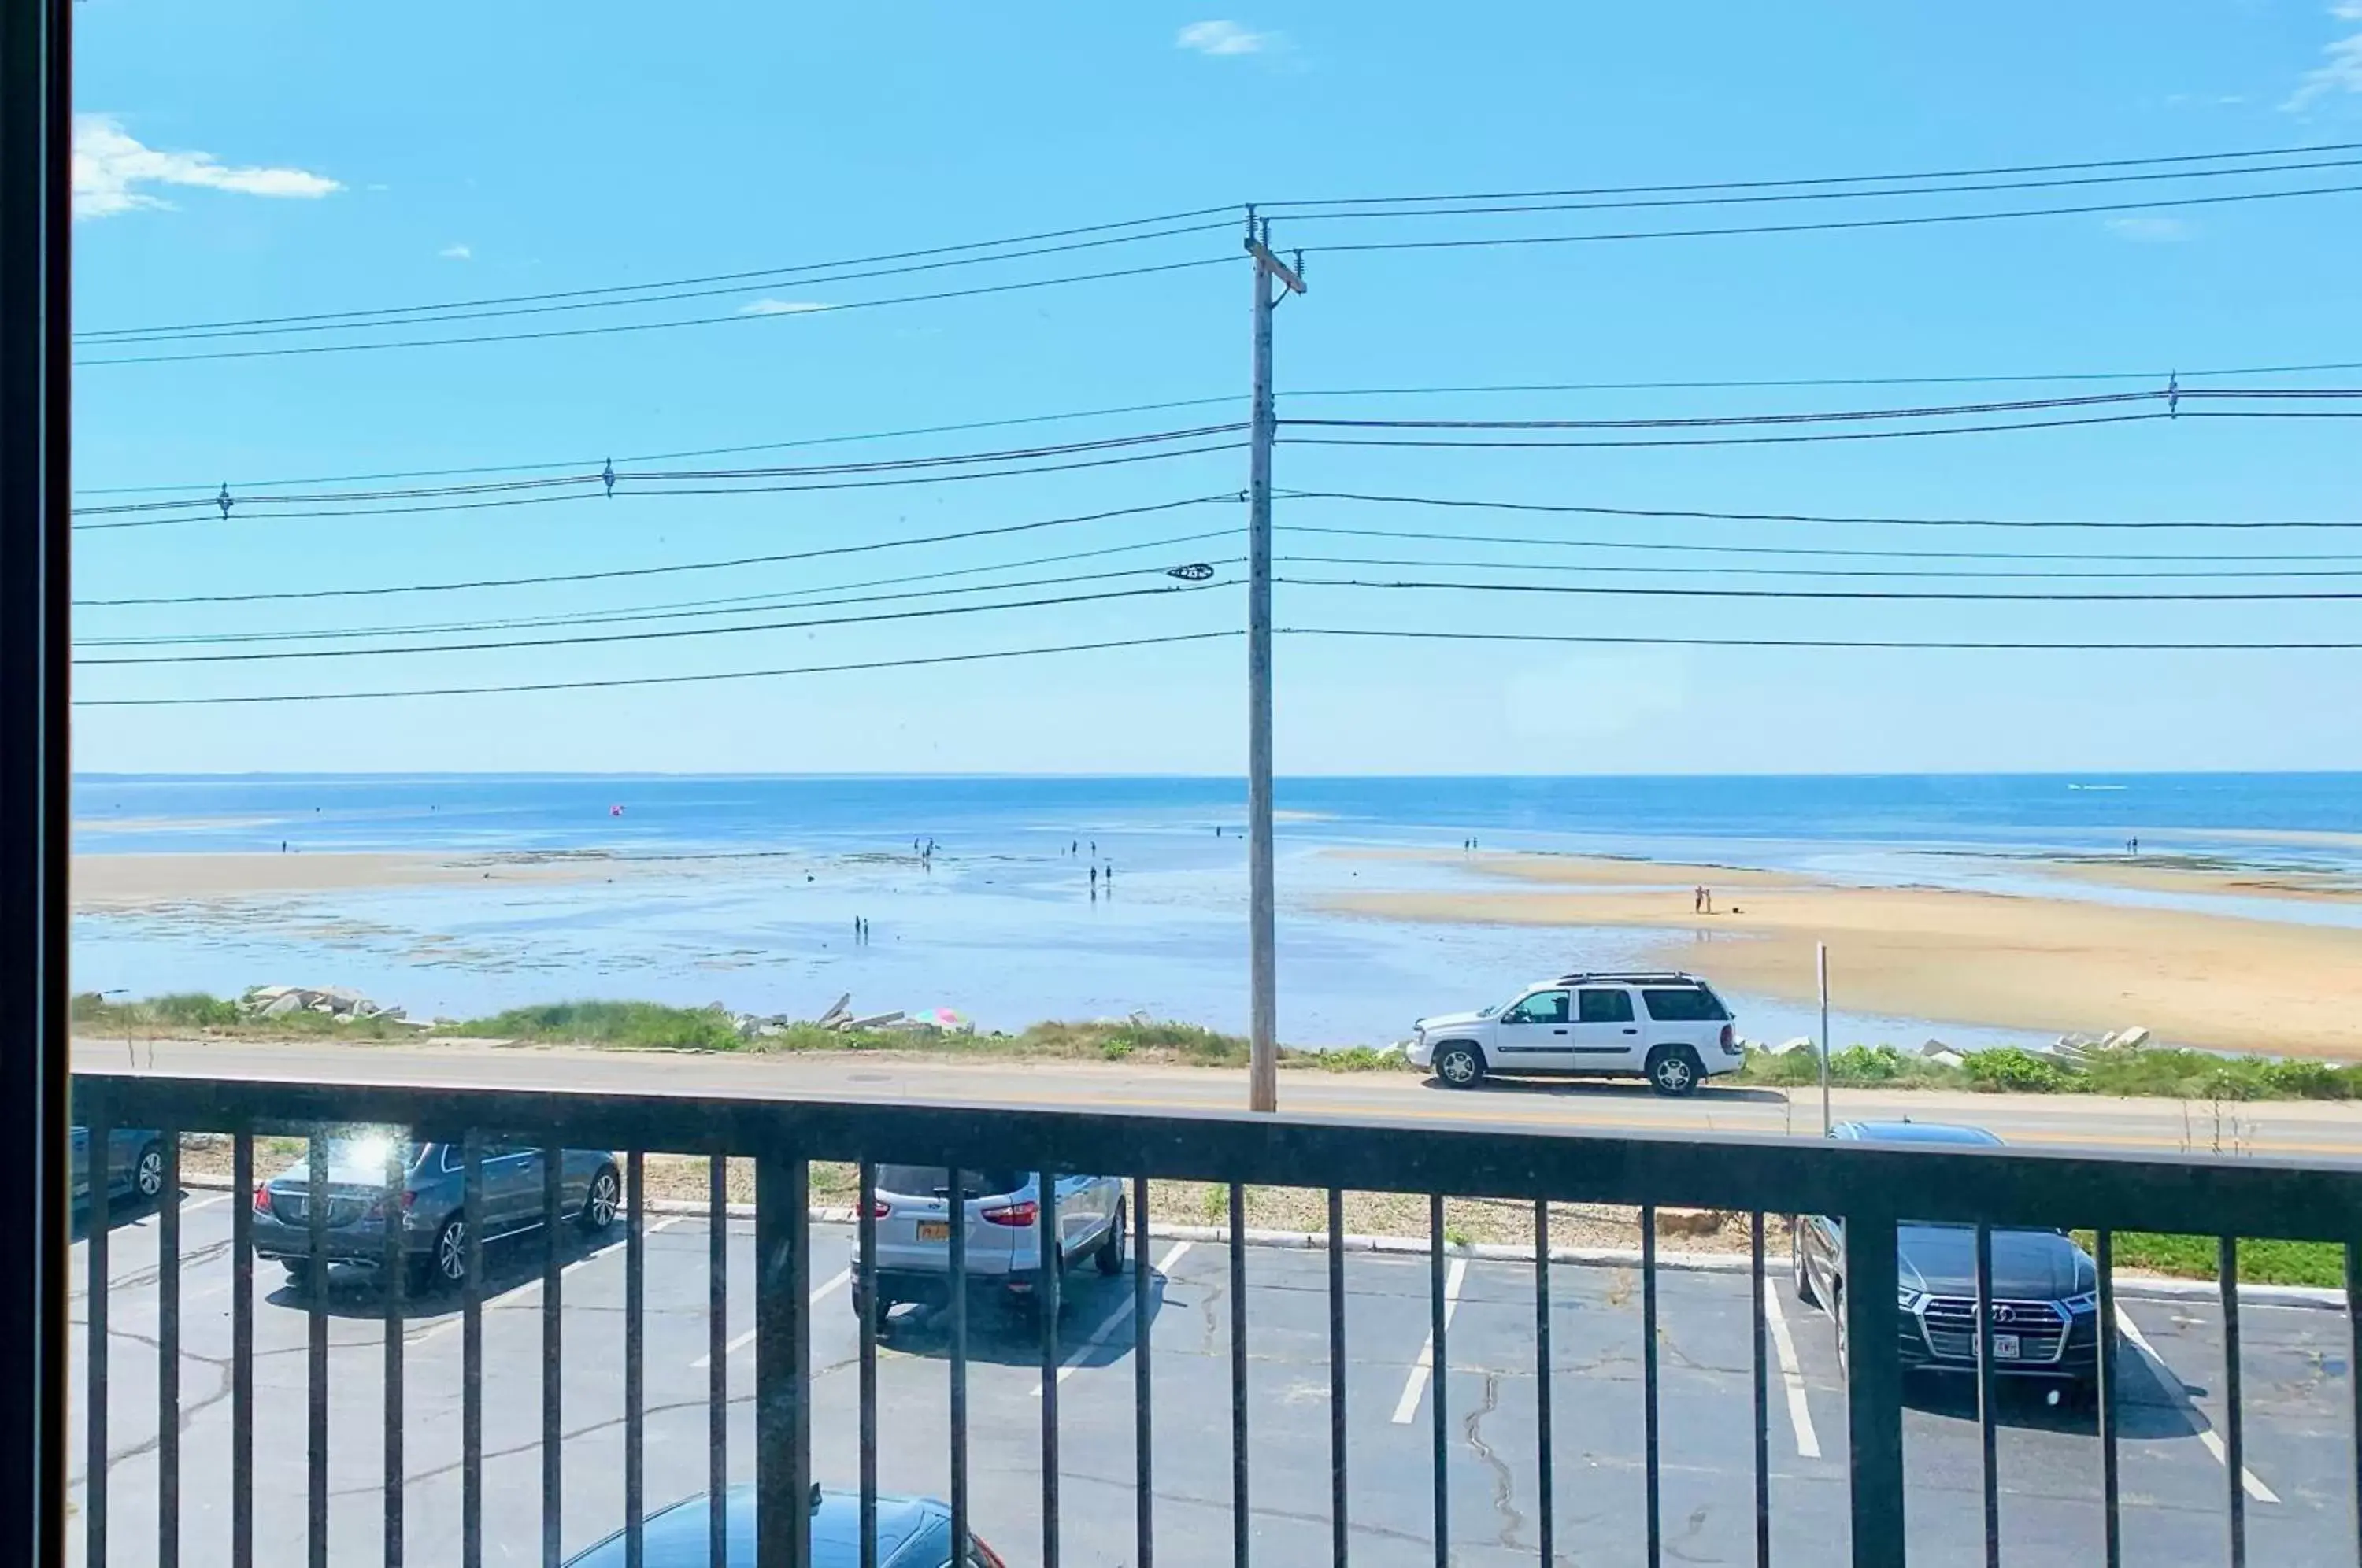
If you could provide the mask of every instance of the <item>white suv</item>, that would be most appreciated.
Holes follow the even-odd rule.
[[[1745,1058],[1729,1010],[1703,980],[1683,972],[1573,973],[1531,985],[1507,1003],[1473,1012],[1421,1018],[1407,1048],[1408,1060],[1451,1088],[1469,1088],[1488,1074],[1646,1076],[1659,1093],[1676,1096],[1690,1094],[1704,1077],[1738,1070]]]

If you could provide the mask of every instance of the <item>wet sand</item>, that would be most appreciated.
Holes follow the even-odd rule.
[[[2142,1024],[2164,1042],[2219,1049],[2362,1060],[2362,932],[2200,913],[1934,888],[1853,888],[1802,881],[1743,882],[1728,869],[1666,864],[1650,868],[1656,888],[1636,888],[1633,863],[1505,855],[1480,868],[1505,879],[1551,884],[1562,890],[1340,893],[1325,901],[1333,912],[1405,922],[1659,930],[1650,960],[1699,972],[1731,988],[1806,1003],[1815,999],[1815,943],[1829,943],[1832,988],[1845,1010],[2046,1032],[2102,1032]],[[1701,881],[1727,889],[1713,917],[1694,913],[1688,888]]]
[[[2350,875],[2303,868],[2231,865],[2207,856],[2142,856],[2119,859],[2090,857],[2044,859],[2030,863],[2044,876],[2090,884],[2153,892],[2345,903],[2362,902],[2362,881]]]
[[[576,856],[474,855],[339,852],[334,853],[170,853],[75,856],[72,870],[71,896],[77,908],[116,908],[262,895],[487,881],[561,881],[579,879],[610,862]]]

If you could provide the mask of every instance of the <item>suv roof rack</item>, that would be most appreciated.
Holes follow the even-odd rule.
[[[1705,983],[1696,977],[1683,971],[1659,970],[1612,970],[1574,972],[1560,975],[1554,984],[1572,984],[1591,981],[1668,982],[1699,985]]]

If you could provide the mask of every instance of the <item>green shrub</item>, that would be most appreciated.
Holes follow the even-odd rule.
[[[636,1048],[737,1049],[743,1044],[730,1014],[716,1008],[685,1009],[647,1002],[588,1000],[515,1009],[455,1027],[458,1033],[509,1038],[600,1044]]]
[[[1128,1038],[1109,1038],[1101,1045],[1101,1054],[1104,1059],[1110,1061],[1120,1061],[1130,1056],[1134,1049],[1132,1043]]]
[[[1988,1092],[2043,1093],[2059,1092],[2081,1087],[2076,1080],[2076,1076],[2058,1064],[2014,1047],[1997,1047],[1969,1053],[1960,1070],[1971,1087]]]
[[[2293,1098],[2317,1099],[2347,1099],[2355,1097],[2358,1080],[2356,1068],[2314,1061],[2286,1060],[2263,1063],[2261,1077],[2273,1094]]]
[[[1905,1065],[1898,1050],[1891,1045],[1882,1044],[1875,1046],[1854,1045],[1833,1053],[1829,1059],[1830,1078],[1833,1083],[1853,1086],[1890,1084],[1905,1076]]]

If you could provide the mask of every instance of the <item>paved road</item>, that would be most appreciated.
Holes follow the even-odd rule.
[[[2242,1316],[2253,1562],[2342,1561],[2353,1543],[2350,1384],[2340,1314],[2252,1306]],[[1454,1557],[1468,1568],[1533,1561],[1537,1516],[1533,1274],[1519,1264],[1452,1264],[1453,1307],[1443,1379]],[[1631,1270],[1562,1265],[1553,1272],[1554,1513],[1564,1561],[1621,1568],[1642,1562],[1640,1287]],[[1672,1272],[1661,1276],[1664,1530],[1672,1562],[1751,1562],[1751,1404],[1745,1278]],[[2227,1476],[2213,1435],[2222,1416],[2220,1330],[2210,1307],[2136,1301],[2127,1319],[2149,1348],[2126,1352],[2123,1480],[2129,1562],[2176,1567],[2225,1562]],[[1427,1262],[1358,1253],[1348,1259],[1352,1517],[1357,1563],[1409,1566],[1431,1562]],[[1326,1561],[1330,1472],[1325,1254],[1253,1248],[1248,1255],[1255,1553],[1265,1563]],[[1149,1342],[1156,1398],[1158,1562],[1190,1568],[1229,1562],[1228,1264],[1222,1248],[1164,1242],[1157,1246]],[[1131,1281],[1082,1276],[1064,1321],[1071,1369],[1061,1387],[1063,1554],[1072,1564],[1131,1563],[1133,1506]],[[1778,1279],[1771,1452],[1775,1562],[1841,1562],[1846,1536],[1845,1412],[1829,1325]],[[563,1282],[565,1546],[579,1550],[620,1523],[623,1257],[614,1243],[576,1252]],[[183,1562],[207,1568],[227,1560],[228,1198],[193,1193],[184,1214]],[[536,1245],[495,1251],[486,1335],[487,1562],[537,1560],[541,1301]],[[705,1484],[707,1235],[700,1220],[651,1220],[646,1338],[650,1503],[699,1494]],[[969,1385],[977,1527],[1017,1567],[1040,1561],[1040,1377],[1032,1333],[979,1312]],[[110,1517],[117,1562],[149,1560],[155,1521],[155,1220],[118,1215],[111,1258]],[[2016,1398],[1999,1438],[2005,1559],[2014,1565],[2086,1565],[2099,1557],[2098,1450],[2088,1420]],[[257,1504],[261,1560],[300,1562],[304,1516],[304,1315],[272,1265],[257,1266]],[[460,1345],[456,1310],[444,1300],[415,1308],[407,1326],[406,1495],[412,1562],[457,1562]],[[378,1560],[381,1341],[375,1297],[358,1281],[337,1288],[330,1358],[332,1561]],[[1905,1417],[1912,1562],[1965,1567],[1981,1560],[1976,1427],[1959,1396],[1919,1392]],[[881,1474],[888,1488],[944,1495],[948,1367],[941,1326],[905,1311],[881,1356]],[[842,1282],[850,1234],[814,1230],[815,1473],[832,1485],[855,1481],[855,1336]],[[732,1230],[732,1471],[751,1474],[750,1235]]]
[[[1243,1073],[1076,1063],[973,1063],[850,1055],[723,1055],[481,1046],[160,1042],[154,1044],[86,1039],[75,1042],[78,1066],[201,1077],[866,1099],[966,1105],[1011,1105],[1157,1110],[1242,1109]],[[2362,1160],[2362,1107],[2328,1101],[2209,1105],[2157,1099],[1841,1090],[1834,1095],[1836,1115],[1966,1121],[1987,1126],[2014,1144],[2170,1153],[2248,1153],[2306,1160]],[[1666,1099],[1636,1084],[1613,1082],[1491,1083],[1475,1092],[1445,1090],[1410,1073],[1342,1075],[1299,1069],[1281,1075],[1281,1106],[1302,1115],[1451,1118],[1530,1126],[1816,1135],[1820,1128],[1818,1093],[1715,1085],[1686,1099]]]

